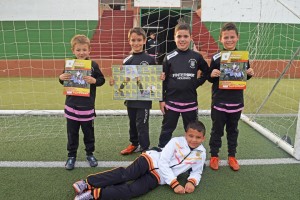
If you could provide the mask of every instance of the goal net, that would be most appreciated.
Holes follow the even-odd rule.
[[[243,113],[242,120],[248,123],[279,146],[298,159],[300,159],[299,150],[299,136],[296,136],[296,131],[299,135],[299,126],[297,129],[297,124],[299,112],[299,102],[300,96],[298,92],[300,85],[300,70],[299,66],[300,36],[298,32],[300,27],[300,10],[295,1],[256,1],[245,2],[238,6],[235,1],[202,1],[202,19],[213,30],[221,25],[217,22],[235,21],[238,24],[240,33],[240,39],[237,48],[249,50],[251,64],[255,71],[255,75],[247,84],[247,88],[245,92],[245,102],[246,108]],[[271,2],[272,6],[267,6]],[[218,35],[216,31],[215,38]]]
[[[121,64],[123,59],[130,53],[130,47],[127,40],[128,30],[134,26],[142,26],[149,37],[151,32],[156,33],[156,60],[160,64],[166,53],[172,51],[176,46],[173,40],[174,28],[178,22],[184,21],[192,26],[193,43],[190,48],[196,48],[209,62],[212,55],[223,47],[218,42],[220,28],[224,22],[232,21],[237,23],[240,34],[240,38],[237,49],[249,51],[251,65],[255,71],[255,75],[247,84],[247,88],[244,93],[245,103],[242,119],[299,160],[299,121],[300,79],[300,57],[299,53],[300,41],[300,13],[295,0],[277,1],[271,8],[268,1],[258,1],[244,2],[238,5],[236,1],[198,0],[164,1],[165,5],[151,5],[151,1],[125,0],[90,0],[88,5],[82,5],[81,1],[67,0],[62,2],[59,9],[49,0],[39,1],[33,9],[30,2],[25,5],[21,0],[6,3],[1,6],[0,18],[0,88],[1,92],[0,103],[0,134],[2,142],[49,138],[66,138],[65,120],[63,116],[64,99],[63,88],[57,80],[64,67],[64,58],[73,58],[70,48],[70,39],[76,34],[85,34],[90,38],[92,47],[90,57],[98,63],[108,82],[111,72],[111,66]],[[112,101],[112,88],[107,84],[97,89],[96,105],[97,115],[95,125],[98,133],[103,137],[119,137],[128,142],[128,118],[122,101]],[[198,89],[200,114],[209,116],[211,92],[211,84],[207,82]],[[150,122],[150,132],[159,133],[162,119],[157,102],[153,102],[152,116]],[[210,118],[206,117],[206,122],[210,124]],[[149,2],[147,6],[142,2]]]

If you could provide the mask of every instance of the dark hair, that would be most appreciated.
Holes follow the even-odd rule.
[[[189,31],[190,36],[191,34],[191,29],[189,25],[185,23],[179,23],[175,26],[174,35],[180,30],[185,30]]]
[[[205,126],[201,121],[197,120],[195,121],[193,121],[188,124],[187,129],[187,130],[191,128],[192,129],[197,130],[197,131],[202,133],[203,135],[204,136],[206,132],[206,130]]]
[[[130,29],[128,33],[128,39],[130,39],[131,34],[136,33],[138,35],[142,35],[144,40],[145,38],[146,40],[146,34],[144,30],[140,27],[135,27],[131,29]]]
[[[222,32],[227,31],[234,30],[235,31],[237,35],[239,35],[238,30],[235,24],[231,22],[230,22],[223,24],[223,25],[220,32],[220,38],[222,36]]]

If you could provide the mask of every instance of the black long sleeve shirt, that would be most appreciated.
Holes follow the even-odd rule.
[[[206,81],[207,79],[209,68],[207,63],[204,59],[201,54],[189,49],[185,51],[183,51],[176,49],[165,56],[163,63],[163,71],[166,77],[163,83],[164,101],[170,101],[186,103],[193,102],[197,102],[197,93],[196,89]],[[201,69],[201,77],[197,79],[197,71]]]

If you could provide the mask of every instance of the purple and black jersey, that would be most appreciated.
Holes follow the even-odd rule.
[[[197,93],[196,89],[206,81],[208,74],[209,69],[208,65],[204,59],[201,54],[189,49],[185,51],[183,51],[176,49],[171,52],[164,58],[163,65],[163,70],[165,73],[166,78],[163,85],[164,97],[164,101],[169,102],[177,102],[184,103],[197,102]],[[197,74],[198,70],[201,70],[201,76],[197,79]]]

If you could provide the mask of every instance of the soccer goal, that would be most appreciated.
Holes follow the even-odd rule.
[[[245,92],[245,108],[241,119],[294,157],[300,160],[300,130],[299,126],[300,78],[300,26],[299,11],[295,0],[270,2],[268,1],[237,2],[233,0],[222,1],[216,0],[169,0],[160,5],[153,5],[153,1],[125,0],[90,0],[88,4],[83,4],[78,0],[66,0],[62,2],[59,9],[51,0],[46,0],[39,2],[34,1],[35,8],[28,2],[25,6],[21,0],[8,2],[2,6],[0,14],[0,42],[0,132],[2,141],[18,141],[41,138],[54,138],[64,136],[66,129],[63,114],[64,100],[63,89],[57,80],[64,67],[64,58],[72,58],[70,40],[74,34],[85,34],[91,39],[91,58],[97,62],[108,80],[111,75],[111,66],[121,64],[123,59],[129,54],[130,50],[127,39],[128,30],[134,26],[142,26],[149,37],[152,32],[156,33],[157,62],[161,63],[166,53],[171,51],[176,47],[173,40],[174,28],[177,23],[182,21],[191,24],[194,48],[198,50],[209,62],[212,55],[222,48],[218,41],[220,28],[224,22],[232,21],[237,24],[240,34],[240,38],[237,49],[249,51],[251,65],[255,71],[255,76],[247,82],[247,88]],[[128,120],[123,101],[112,101],[112,89],[107,83],[97,90],[96,104],[97,114],[97,130],[108,136],[116,136],[128,140]],[[207,81],[199,90],[199,114],[206,116],[209,122],[210,97],[211,97],[210,85]],[[157,102],[153,102],[150,124],[150,131],[160,132],[161,116]]]

